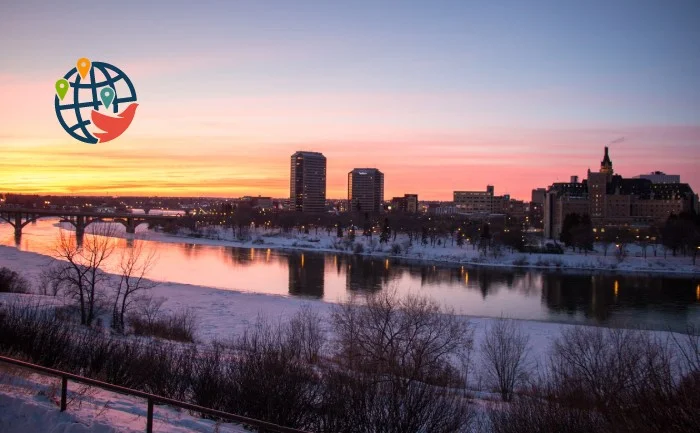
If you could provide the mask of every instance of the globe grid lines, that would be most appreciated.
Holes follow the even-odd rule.
[[[88,119],[83,120],[83,116],[80,112],[80,108],[91,108],[96,110],[105,105],[97,95],[97,88],[108,87],[114,91],[114,97],[110,104],[115,107],[108,107],[108,112],[118,113],[119,103],[135,102],[137,98],[134,86],[123,71],[117,67],[103,62],[92,62],[89,74],[90,82],[81,82],[82,78],[75,66],[62,77],[69,82],[69,87],[73,89],[73,102],[69,104],[61,104],[59,97],[55,95],[55,111],[60,124],[67,133],[79,141],[91,144],[100,142],[86,127],[93,123]],[[74,110],[76,118],[76,124],[69,127],[61,114],[64,110]],[[128,88],[130,94],[119,99],[116,84],[122,79]],[[81,102],[79,95],[81,89],[91,89],[92,100],[87,102]],[[96,82],[95,75],[96,68],[104,76],[104,80]],[[75,75],[75,81],[69,81]],[[114,74],[110,74],[110,69]],[[79,130],[84,135],[79,134]]]

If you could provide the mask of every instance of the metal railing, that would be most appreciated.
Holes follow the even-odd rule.
[[[37,371],[62,378],[60,412],[66,411],[67,399],[68,380],[101,388],[118,393],[142,398],[147,400],[147,409],[146,432],[153,433],[153,414],[154,404],[161,404],[193,411],[262,429],[269,432],[282,433],[307,433],[305,431],[281,426],[267,422],[200,406],[120,386],[41,366],[7,357],[0,356],[0,361],[13,365]]]

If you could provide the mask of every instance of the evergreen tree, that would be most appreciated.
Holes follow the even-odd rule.
[[[491,239],[490,228],[488,224],[484,224],[481,231],[481,238],[485,240],[489,240]]]
[[[390,236],[390,229],[389,222],[388,218],[385,218],[384,224],[381,231],[380,238],[380,243],[388,243]]]
[[[586,253],[589,251],[593,250],[594,237],[592,230],[592,223],[589,214],[584,214],[581,218],[579,224],[573,227],[571,231],[572,244],[582,250]]]
[[[564,243],[568,247],[573,246],[573,229],[581,223],[581,217],[576,213],[566,215],[562,224],[562,228],[560,236],[560,241]]]

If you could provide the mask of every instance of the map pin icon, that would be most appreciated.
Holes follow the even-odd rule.
[[[91,63],[89,59],[85,58],[81,58],[77,61],[76,66],[78,71],[83,79],[84,79],[91,68]]]
[[[60,78],[62,79],[57,80],[55,84],[56,93],[57,93],[61,101],[64,98],[68,91],[70,86],[68,81],[66,79]]]
[[[105,107],[106,108],[108,109],[112,102],[114,98],[115,94],[114,89],[113,89],[109,87],[104,87],[100,92],[100,96],[101,100]]]

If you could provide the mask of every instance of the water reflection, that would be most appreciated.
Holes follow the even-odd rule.
[[[374,293],[388,286],[394,277],[392,279],[392,273],[395,274],[401,270],[385,267],[382,261],[364,256],[351,255],[349,256],[339,256],[338,260],[344,268],[346,279],[345,287],[349,292]]]
[[[305,296],[317,298],[323,298],[324,292],[325,258],[321,255],[301,253],[294,252],[289,254],[287,258],[288,262],[289,280],[288,284],[289,290],[289,294],[299,296]]]
[[[551,274],[543,274],[542,299],[551,312],[557,312],[572,316],[581,315],[598,323],[609,322],[620,323],[635,322],[637,318],[643,318],[646,322],[662,328],[690,320],[698,320],[698,300],[693,289],[695,284],[692,280],[660,277],[651,278],[627,275],[615,276],[604,275],[586,276]]]
[[[196,244],[184,243],[186,244],[177,244],[185,257],[189,259],[196,259],[202,250],[204,246]]]
[[[267,248],[237,248],[187,243],[162,243],[147,241],[157,250],[159,258],[150,276],[157,280],[271,294],[309,297],[335,302],[392,288],[401,295],[414,292],[427,296],[464,314],[495,316],[504,315],[517,318],[585,323],[616,323],[661,329],[683,329],[687,323],[700,321],[700,283],[697,278],[674,278],[626,275],[572,275],[564,273],[458,266],[442,266],[392,259],[330,253],[280,251]],[[51,255],[58,232],[54,221],[41,220],[36,224],[26,226],[18,249]],[[10,225],[0,225],[0,243],[15,248],[14,233]],[[117,250],[133,247],[133,240],[121,240]],[[112,259],[118,260],[119,250]]]

